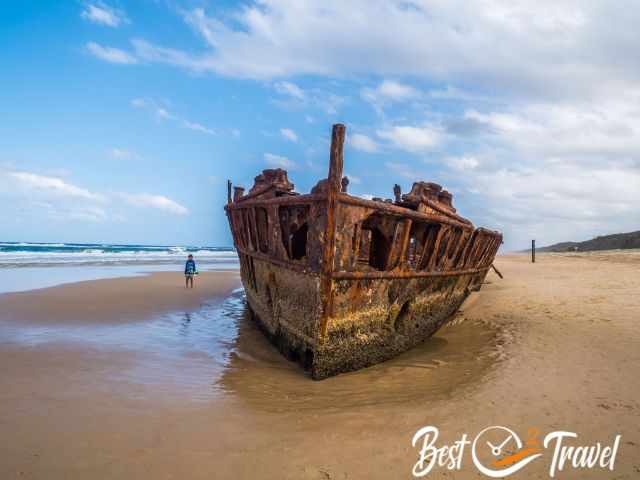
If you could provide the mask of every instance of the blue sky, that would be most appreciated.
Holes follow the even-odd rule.
[[[616,9],[604,2],[403,1],[303,2],[272,0],[254,2],[144,1],[55,1],[3,2],[0,10],[0,236],[1,240],[216,245],[231,244],[222,207],[226,197],[226,178],[249,188],[259,170],[277,165],[286,168],[298,191],[305,192],[326,174],[330,128],[336,121],[347,124],[346,172],[351,178],[351,194],[390,197],[395,182],[407,191],[415,180],[436,181],[454,193],[454,206],[477,225],[504,230],[507,249],[524,248],[531,237],[541,244],[638,229],[640,190],[640,101],[637,22],[640,8],[632,2]]]

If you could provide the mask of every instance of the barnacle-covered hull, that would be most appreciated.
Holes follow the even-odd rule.
[[[238,186],[232,200],[230,188],[226,209],[241,265],[241,276],[250,310],[265,333],[286,356],[297,361],[317,379],[379,363],[413,347],[435,333],[456,311],[471,291],[479,290],[503,238],[498,232],[474,228],[470,222],[457,215],[451,203],[451,195],[436,184],[417,182],[409,194],[401,196],[398,186],[394,191],[396,200],[367,200],[347,195],[347,181],[342,176],[342,146],[345,128],[338,124],[333,131],[329,177],[304,196],[295,194],[284,170],[264,170],[247,196]]]
[[[340,373],[360,369],[389,359],[419,344],[434,334],[457,310],[472,290],[482,282],[485,272],[449,277],[386,280],[386,279],[342,280],[336,281],[336,296],[361,297],[358,309],[347,303],[339,308],[331,318],[323,342],[317,342],[321,305],[318,281],[257,260],[254,264],[257,276],[269,282],[269,289],[253,289],[249,281],[244,280],[247,301],[255,319],[277,348],[290,359],[298,362],[317,380]]]

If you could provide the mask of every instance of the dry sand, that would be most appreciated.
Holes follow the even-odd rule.
[[[615,434],[623,435],[614,470],[564,471],[555,478],[638,478],[640,474],[640,323],[640,256],[634,252],[596,255],[540,255],[533,266],[525,256],[502,256],[495,261],[505,280],[491,273],[481,293],[472,295],[455,322],[423,346],[385,364],[315,383],[276,353],[243,315],[238,301],[184,300],[193,293],[167,288],[158,296],[157,277],[90,282],[19,295],[29,307],[17,305],[15,295],[0,297],[0,387],[0,478],[129,478],[392,479],[409,478],[418,453],[409,443],[415,431],[426,424],[439,427],[443,442],[452,442],[465,432],[472,436],[488,425],[505,425],[525,437],[530,426],[543,433],[565,429],[579,433],[578,445],[612,441]],[[57,299],[73,299],[92,290],[95,310],[110,313],[86,319],[71,306],[58,310]],[[138,320],[105,327],[110,315],[133,318],[134,309],[115,315],[124,295],[145,297]],[[438,469],[426,478],[482,478],[466,455],[461,473]],[[542,457],[511,478],[548,478],[548,458]],[[196,295],[227,294],[233,284],[202,284]],[[166,313],[150,321],[147,303],[153,297]],[[113,283],[116,292],[100,302],[102,286]],[[202,313],[182,312],[203,301]],[[59,322],[73,316],[73,328]]]

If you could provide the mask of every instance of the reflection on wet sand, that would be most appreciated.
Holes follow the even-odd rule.
[[[0,323],[0,336],[5,343],[30,347],[43,347],[62,343],[71,348],[78,346],[135,357],[128,368],[114,371],[107,380],[125,387],[121,393],[126,396],[135,391],[136,398],[140,398],[140,388],[127,390],[126,385],[141,386],[150,398],[161,391],[165,398],[179,397],[195,401],[209,401],[221,395],[233,400],[239,400],[258,411],[280,411],[321,409],[325,412],[372,405],[425,401],[449,397],[475,385],[488,373],[495,362],[500,331],[488,323],[468,320],[446,328],[423,344],[390,361],[362,370],[315,382],[296,364],[285,359],[268,341],[250,318],[242,289],[238,289],[222,302],[204,303],[199,310],[166,314],[150,321],[108,325],[92,324],[77,325]]]
[[[265,465],[264,479],[327,478],[322,452],[345,468],[370,469],[349,454],[350,461],[342,457],[359,445],[359,433],[365,427],[369,438],[375,437],[378,450],[384,442],[389,455],[397,457],[416,425],[420,425],[422,412],[438,411],[444,398],[466,399],[495,368],[501,331],[481,321],[471,320],[443,329],[433,339],[395,359],[367,369],[316,382],[275,350],[249,317],[242,289],[238,289],[221,301],[213,299],[192,310],[184,310],[129,322],[78,322],[60,323],[41,317],[39,322],[22,322],[0,317],[0,361],[8,374],[0,379],[0,422],[16,433],[0,442],[0,477],[28,471],[38,478],[101,478],[104,457],[124,472],[119,478],[162,478],[166,471],[188,473],[187,478],[255,478],[252,461]],[[62,433],[67,456],[60,456],[58,447]],[[383,461],[404,471],[404,462]],[[284,452],[288,452],[285,466],[281,463]],[[72,459],[86,459],[79,464]]]
[[[435,336],[424,343],[394,359],[368,368],[315,382],[294,363],[287,360],[270,344],[252,320],[243,303],[243,310],[235,314],[238,333],[229,356],[229,362],[218,382],[221,388],[227,394],[245,401],[253,408],[277,412],[320,409],[325,412],[374,405],[428,401],[460,394],[478,384],[496,362],[498,356],[501,330],[485,322],[473,320],[464,321],[464,316],[458,316],[457,324],[445,327]]]

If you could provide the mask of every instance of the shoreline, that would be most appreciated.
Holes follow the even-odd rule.
[[[8,293],[22,293],[47,288],[87,281],[145,276],[152,273],[163,272],[181,274],[183,265],[179,264],[172,265],[135,263],[126,265],[75,265],[67,264],[11,267],[0,265],[0,295]],[[216,263],[218,264],[205,264],[200,272],[231,271],[239,271],[239,266],[235,264]]]

